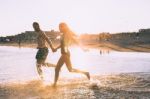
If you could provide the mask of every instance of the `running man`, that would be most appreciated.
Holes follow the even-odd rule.
[[[33,26],[34,30],[37,34],[37,48],[38,50],[36,56],[36,63],[37,71],[41,79],[43,80],[43,76],[41,67],[44,66],[51,67],[55,67],[55,65],[54,64],[46,63],[45,62],[46,59],[49,51],[48,52],[47,42],[53,52],[57,51],[56,50],[55,48],[54,50],[52,43],[48,38],[45,33],[41,30],[39,24],[37,22],[33,22]]]

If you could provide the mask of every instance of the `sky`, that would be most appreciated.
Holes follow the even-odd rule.
[[[0,36],[14,35],[22,32],[29,31],[33,31],[32,24],[35,21],[39,22],[40,25],[42,30],[48,31],[53,29],[57,31],[58,31],[58,26],[60,22],[66,22],[72,30],[78,34],[86,33],[97,34],[95,33],[108,32],[112,33],[123,32],[134,32],[139,30],[137,29],[146,28],[150,28],[150,11],[149,13],[150,5],[150,0],[0,0]]]

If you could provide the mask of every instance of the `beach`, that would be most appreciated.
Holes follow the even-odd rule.
[[[150,9],[150,0],[0,0],[0,7],[1,14],[0,21],[0,94],[0,99],[150,99],[150,14],[148,9]]]
[[[92,80],[90,82],[86,79],[82,78],[75,79],[71,79],[65,78],[60,80],[57,87],[52,87],[54,86],[50,85],[45,84],[39,80],[37,80],[29,81],[23,84],[16,83],[14,84],[8,84],[0,85],[0,99],[149,99],[150,97],[150,73],[128,73],[122,74],[124,73],[120,74],[102,75],[96,76],[92,76]]]
[[[150,54],[143,52],[125,52],[111,51],[108,53],[99,54],[99,49],[93,48],[86,51],[76,48],[71,48],[72,54],[72,60],[74,67],[80,69],[89,71],[91,75],[91,80],[89,81],[85,76],[68,72],[67,68],[64,65],[61,71],[61,75],[59,79],[57,87],[52,86],[54,78],[54,68],[43,68],[44,74],[44,81],[41,81],[38,76],[35,65],[35,56],[37,49],[30,47],[31,48],[25,47],[20,48],[16,47],[8,46],[0,46],[0,55],[3,57],[0,64],[0,71],[1,69],[0,77],[1,75],[0,82],[0,99],[67,99],[125,99],[149,99],[150,89],[150,77],[149,58]],[[50,53],[47,60],[56,63],[60,54],[59,51],[55,53]],[[77,53],[82,54],[79,58]]]

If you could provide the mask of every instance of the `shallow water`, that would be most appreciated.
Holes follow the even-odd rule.
[[[130,52],[119,52],[111,51],[107,52],[107,51],[100,55],[100,51],[95,49],[84,50],[84,51],[79,48],[71,48],[71,57],[72,63],[74,68],[77,68],[83,70],[88,71],[92,74],[90,75],[108,74],[119,73],[140,72],[150,72],[150,53]],[[39,79],[37,73],[35,63],[36,62],[35,57],[37,50],[38,49],[26,48],[21,48],[21,49],[14,47],[9,47],[1,46],[0,49],[0,83],[13,82],[19,82],[31,80],[35,79]],[[62,68],[60,75],[60,78],[66,77],[69,78],[80,77],[84,77],[84,75],[69,73],[65,65]],[[43,70],[45,77],[44,79],[48,81],[53,81],[54,75],[54,68],[48,68],[44,67]],[[50,52],[47,59],[48,62],[54,63],[56,64],[60,56],[60,52],[59,50],[55,53],[51,53],[53,52],[49,51]]]

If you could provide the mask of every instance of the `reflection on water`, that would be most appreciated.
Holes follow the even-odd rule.
[[[100,51],[95,49],[89,49],[89,51],[83,51],[82,49],[76,48],[71,48],[71,55],[72,63],[74,67],[79,69],[88,71],[93,75],[103,74],[110,73],[117,73],[124,72],[122,73],[131,72],[149,72],[150,70],[150,53],[129,52],[110,52],[109,50],[109,54],[104,54],[100,55]],[[21,49],[13,47],[0,47],[0,83],[7,82],[24,81],[33,79],[37,79],[38,77],[36,70],[35,63],[35,56],[37,49],[25,48],[21,48]],[[84,75],[69,73],[66,67],[67,66],[63,66],[60,74],[60,79],[64,77],[71,77],[69,78],[76,77],[84,77]],[[53,81],[54,75],[54,68],[48,68],[44,67],[43,70],[45,75],[45,79],[50,80],[48,81]],[[56,64],[60,56],[60,52],[58,49],[58,52],[54,53],[50,52],[47,61]]]

